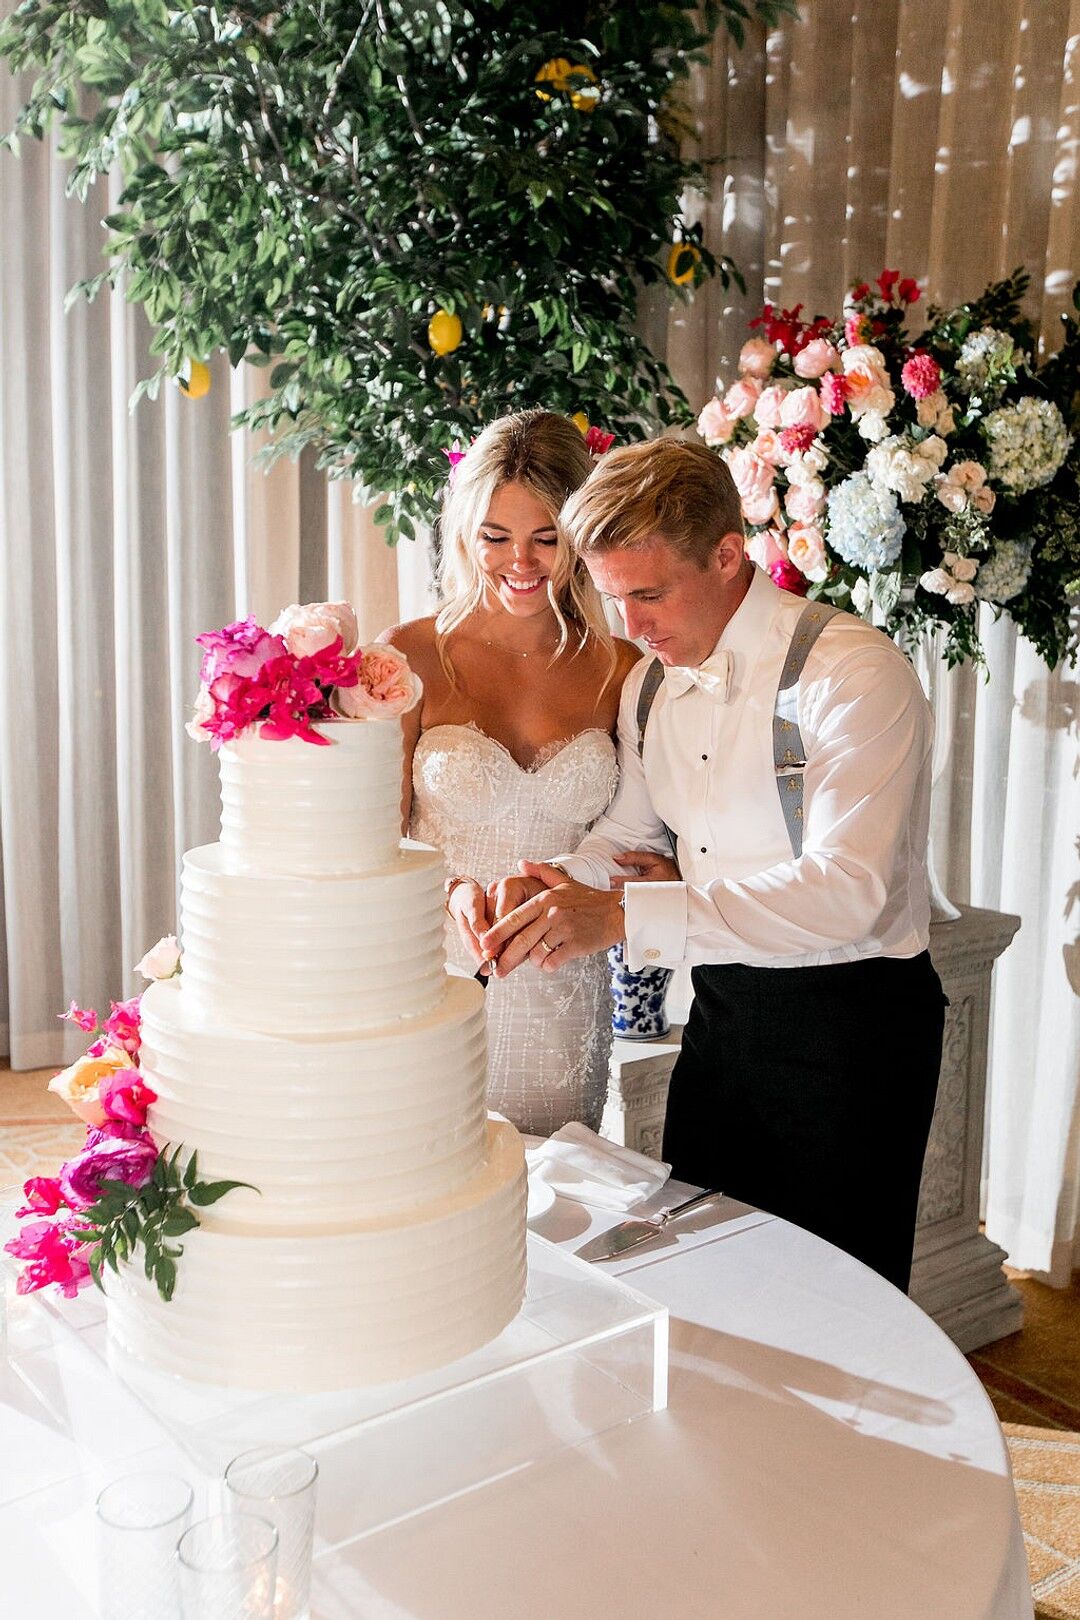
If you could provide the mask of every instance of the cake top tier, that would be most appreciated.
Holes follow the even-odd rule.
[[[320,724],[339,716],[352,721],[396,721],[419,700],[422,686],[399,650],[381,644],[359,647],[356,616],[349,603],[316,603],[287,607],[267,629],[251,616],[195,638],[203,650],[200,685],[188,732],[198,740],[208,740],[215,750],[253,734],[269,744],[297,738],[313,747],[324,747],[338,739]]]

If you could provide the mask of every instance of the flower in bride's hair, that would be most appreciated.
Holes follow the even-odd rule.
[[[442,453],[446,456],[448,463],[447,483],[451,490],[454,486],[458,467],[466,457],[471,444],[464,449],[459,448],[457,444],[451,449],[444,449]]]
[[[309,657],[330,646],[336,638],[340,639],[343,653],[347,655],[355,649],[359,636],[356,613],[348,602],[321,602],[305,604],[295,604],[284,609],[270,627],[270,634],[282,637],[288,649],[296,658]]]
[[[379,643],[362,648],[358,682],[353,686],[336,688],[333,695],[333,709],[345,719],[385,719],[397,717],[409,710],[419,701],[423,690],[421,681],[411,670],[405,655],[395,648],[386,644]]]

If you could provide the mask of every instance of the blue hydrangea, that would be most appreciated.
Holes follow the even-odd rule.
[[[872,572],[887,569],[899,559],[906,527],[895,495],[889,490],[876,484],[867,473],[859,471],[853,474],[830,491],[828,497],[828,542],[832,549],[849,564]]]

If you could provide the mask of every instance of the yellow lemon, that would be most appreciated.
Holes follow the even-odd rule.
[[[197,360],[190,360],[187,364],[187,376],[179,378],[181,390],[190,398],[198,399],[204,396],[210,391],[212,378],[209,368],[205,363]]]
[[[589,422],[584,412],[579,411],[572,414],[570,419],[578,429],[582,436],[586,435],[589,429]]]
[[[460,345],[463,337],[463,327],[459,316],[440,308],[431,318],[428,325],[427,333],[429,345],[436,355],[443,356],[452,352]]]
[[[672,245],[668,256],[667,273],[669,280],[677,287],[693,282],[696,270],[701,258],[700,250],[690,242],[677,242]]]
[[[566,78],[573,70],[570,61],[564,58],[555,58],[544,63],[535,75],[535,82],[539,84],[550,83],[555,90],[564,90],[568,87]],[[539,88],[535,93],[543,101],[551,101],[551,93]]]
[[[570,100],[575,109],[581,112],[592,112],[600,99],[600,88],[594,88],[597,84],[597,75],[588,64],[574,64],[570,70],[572,74],[590,81],[590,85],[578,88],[571,93]]]

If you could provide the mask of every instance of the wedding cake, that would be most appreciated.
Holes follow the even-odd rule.
[[[476,982],[446,975],[443,948],[443,861],[435,850],[400,841],[401,723],[397,713],[379,719],[377,703],[368,718],[311,720],[306,734],[274,735],[272,726],[249,726],[219,747],[222,799],[221,840],[185,854],[181,874],[182,973],[151,985],[142,998],[142,1075],[156,1097],[146,1121],[155,1140],[197,1150],[200,1178],[250,1182],[221,1199],[186,1236],[173,1297],[166,1301],[135,1263],[107,1281],[110,1335],[122,1349],[159,1369],[213,1382],[291,1391],[326,1390],[405,1378],[461,1357],[496,1336],[517,1314],[524,1292],[526,1183],[522,1142],[512,1125],[486,1119],[484,993]]]

